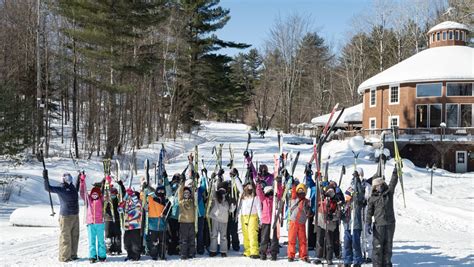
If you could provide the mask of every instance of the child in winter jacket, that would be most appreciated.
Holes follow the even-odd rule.
[[[163,260],[165,259],[166,245],[165,236],[167,228],[165,218],[167,211],[169,208],[168,201],[166,197],[166,193],[165,186],[163,185],[156,188],[155,190],[152,186],[148,186],[149,191],[154,193],[147,195],[148,201],[148,231],[146,235],[146,239],[148,251],[153,260],[157,260],[159,256]],[[143,183],[144,188],[147,186],[145,179]]]
[[[195,254],[195,205],[193,195],[193,187],[191,178],[185,187],[185,178],[186,177],[182,176],[180,186],[178,189],[179,211],[179,225],[180,245],[181,259],[185,260],[189,258],[194,258]]]
[[[290,206],[290,223],[288,237],[288,261],[293,262],[296,255],[296,243],[298,238],[299,244],[299,257],[302,261],[309,262],[307,246],[306,228],[306,224],[307,218],[311,216],[311,212],[310,201],[306,197],[306,188],[305,184],[301,183],[296,186],[297,187],[292,186],[292,192]]]
[[[255,196],[254,189],[252,182],[249,179],[244,185],[244,190],[241,201],[240,206],[240,217],[243,236],[244,247],[244,251],[243,255],[254,259],[258,259],[259,257],[258,230],[259,226],[259,218],[261,214],[261,204],[259,198]]]
[[[118,213],[119,197],[119,193],[116,187],[110,187],[110,201],[105,201],[104,204],[105,213],[104,215],[105,227],[106,245],[108,254],[115,254],[120,255],[122,252],[122,245],[121,241],[122,237],[122,231],[121,227],[123,222],[119,212]]]
[[[354,171],[351,187],[348,188],[345,193],[345,203],[341,218],[344,228],[344,264],[350,266],[352,263],[354,267],[360,266],[363,262],[361,250],[361,239],[360,239],[363,227],[362,216],[362,208],[364,204],[364,192],[358,173]]]
[[[274,196],[274,191],[273,186],[268,185],[262,188],[262,183],[257,183],[257,195],[262,205],[261,218],[261,227],[260,231],[261,236],[260,247],[260,260],[266,260],[267,256],[267,250],[270,244],[271,258],[273,261],[277,259],[277,256],[279,252],[279,243],[277,233],[277,228],[271,229],[273,201]],[[277,199],[280,200],[283,193],[283,189],[281,183],[281,176],[278,176],[276,180],[277,182]]]
[[[104,236],[103,204],[104,200],[101,190],[99,187],[94,186],[89,195],[86,191],[85,179],[86,177],[83,173],[80,177],[80,195],[82,199],[86,202],[87,206],[87,227],[89,243],[89,259],[91,263],[95,263],[97,259],[102,262],[106,260],[106,250]]]
[[[325,258],[327,260],[327,264],[332,264],[332,260],[334,252],[334,247],[335,239],[338,238],[335,233],[337,226],[340,222],[340,209],[338,206],[335,189],[330,187],[324,192],[324,200],[319,201],[318,213],[317,246],[318,244],[317,253],[317,258],[313,262],[317,264],[321,263],[321,258]]]
[[[216,192],[213,192],[213,200],[211,206],[209,215],[212,221],[211,232],[210,256],[212,257],[217,255],[218,235],[220,238],[220,251],[222,258],[227,256],[228,243],[227,245],[227,226],[230,209],[229,199],[226,196],[226,189],[224,183],[220,183]]]
[[[140,194],[131,188],[125,189],[122,182],[119,180],[119,184],[124,192],[126,192],[125,197],[124,195],[123,200],[119,205],[119,212],[124,213],[124,226],[125,230],[124,237],[124,242],[125,248],[127,252],[127,257],[125,260],[135,261],[139,260],[141,256],[142,246],[141,230],[142,214],[142,203],[140,199]]]

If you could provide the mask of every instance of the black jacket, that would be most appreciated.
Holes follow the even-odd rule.
[[[398,176],[396,170],[393,171],[390,183],[388,187],[384,184],[384,189],[382,193],[377,192],[374,187],[372,193],[368,201],[367,219],[369,224],[372,223],[372,215],[374,218],[375,224],[379,226],[395,224],[395,218],[393,204],[393,199],[394,191],[398,181]]]

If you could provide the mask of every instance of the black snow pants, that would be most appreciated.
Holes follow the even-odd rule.
[[[179,236],[180,234],[180,248],[181,256],[186,258],[190,258],[195,256],[195,245],[195,232],[194,223],[180,223]]]
[[[240,243],[238,233],[238,220],[236,217],[234,220],[234,217],[229,215],[227,230],[228,249],[229,251],[232,244],[232,248],[235,252],[240,250]]]
[[[324,257],[328,261],[333,259],[334,249],[333,244],[334,246],[335,235],[335,231],[327,231],[324,229],[318,226],[317,239],[317,253],[316,253],[318,258],[322,258]]]
[[[137,261],[139,260],[141,255],[142,247],[141,229],[136,229],[132,230],[129,230],[125,231],[124,236],[124,242],[125,248],[127,252],[127,258],[130,260]]]
[[[309,215],[307,223],[308,225],[308,234],[307,238],[308,242],[308,251],[315,250],[316,246],[316,235],[315,227],[313,223],[314,221],[314,217]]]
[[[374,267],[392,267],[391,259],[392,255],[393,239],[395,228],[395,224],[377,226],[376,223],[373,228],[373,252],[372,259]]]
[[[179,230],[180,228],[178,220],[173,218],[168,218],[169,234],[169,238],[170,240],[168,248],[168,255],[179,255],[178,244],[179,246]]]
[[[272,257],[276,257],[278,255],[279,251],[279,242],[277,236],[276,228],[271,231],[271,224],[262,224],[260,232],[261,233],[260,250],[260,257],[266,259],[266,255],[268,247],[270,246],[270,250]],[[270,238],[270,232],[272,232],[272,238]]]
[[[149,251],[149,255],[154,259],[157,259],[159,255],[160,259],[165,259],[165,254],[166,250],[165,239],[166,231],[153,231],[151,230],[148,232],[147,245]]]

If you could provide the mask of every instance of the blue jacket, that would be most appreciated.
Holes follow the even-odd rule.
[[[44,184],[45,190],[54,193],[58,194],[60,202],[60,215],[64,216],[73,215],[78,215],[79,211],[78,195],[78,191],[76,187],[72,184],[64,184],[61,186],[50,186],[48,180],[44,179]]]
[[[316,212],[316,198],[317,194],[316,185],[314,181],[311,176],[306,176],[306,186],[309,190],[310,188],[310,204],[311,210],[313,214]]]
[[[342,217],[342,222],[346,230],[363,229],[362,213],[362,209],[364,205],[365,195],[365,191],[363,186],[362,188],[361,182],[358,177],[353,177],[351,185],[354,191],[351,202],[345,204],[345,208]]]
[[[205,178],[204,177],[201,179],[201,183],[198,189],[197,188],[198,198],[198,216],[200,217],[204,217],[206,214],[206,210],[204,200],[204,192],[208,191],[207,190],[207,183]]]

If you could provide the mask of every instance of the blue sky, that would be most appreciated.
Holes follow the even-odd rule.
[[[337,47],[345,40],[345,36],[350,29],[351,19],[365,9],[369,8],[371,4],[372,0],[221,0],[220,6],[230,9],[230,14],[231,18],[225,27],[217,32],[217,35],[224,40],[244,42],[250,44],[259,49],[262,48],[265,41],[268,37],[269,29],[273,26],[275,19],[279,16],[284,18],[291,14],[295,13],[310,17],[312,28],[328,41],[332,43]],[[233,56],[241,50],[229,49],[225,49],[219,52]]]

